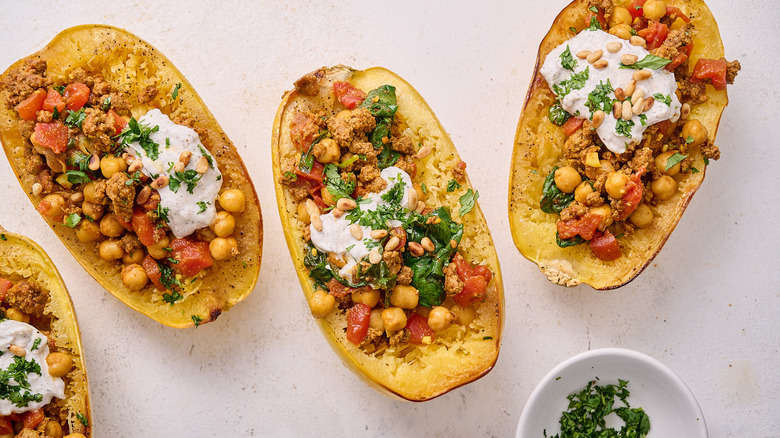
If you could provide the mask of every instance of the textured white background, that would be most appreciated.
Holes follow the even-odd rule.
[[[744,68],[729,92],[731,101],[720,126],[718,141],[724,157],[707,168],[707,179],[664,249],[639,278],[617,291],[599,292],[586,287],[564,289],[553,285],[513,247],[507,221],[507,179],[515,129],[534,64],[538,44],[565,1],[425,2],[260,2],[223,0],[203,2],[4,2],[0,16],[0,69],[44,46],[59,30],[81,23],[105,23],[122,27],[142,37],[167,55],[191,82],[241,152],[259,193],[265,221],[264,255],[259,283],[251,295],[215,323],[184,331],[167,328],[122,305],[83,271],[30,204],[4,159],[0,161],[0,224],[38,240],[57,263],[72,295],[78,313],[90,379],[95,437],[316,436],[513,436],[522,407],[536,383],[558,362],[589,348],[615,346],[640,350],[666,363],[686,381],[701,404],[712,437],[780,437],[778,353],[780,300],[777,271],[780,266],[778,121],[777,60],[779,7],[777,2],[711,0],[709,4],[719,21],[728,59],[739,58]],[[320,66],[340,63],[362,68],[381,64],[406,78],[427,99],[463,156],[492,231],[505,275],[506,321],[501,355],[494,370],[483,379],[430,402],[415,404],[393,401],[369,389],[339,362],[318,330],[303,299],[281,233],[271,175],[270,142],[273,117],[282,94],[297,77]]]

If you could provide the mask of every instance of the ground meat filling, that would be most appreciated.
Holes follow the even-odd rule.
[[[33,281],[21,280],[11,287],[8,291],[4,301],[11,307],[16,308],[29,315],[38,317],[42,317],[45,305],[49,299],[48,292],[42,289],[39,284]]]

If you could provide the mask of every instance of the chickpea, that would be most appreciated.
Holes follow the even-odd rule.
[[[239,213],[244,211],[246,200],[244,193],[238,189],[229,189],[222,192],[219,197],[219,202],[222,208],[227,211]]]
[[[378,304],[380,297],[379,290],[369,289],[371,290],[359,291],[353,292],[351,295],[353,303],[362,303],[367,305],[372,308]]]
[[[406,285],[396,285],[391,292],[390,303],[395,306],[405,309],[412,309],[417,306],[419,299],[419,291],[414,287]]]
[[[96,196],[96,191],[94,182],[89,182],[82,187],[82,192],[84,196],[84,200],[94,204],[98,204],[98,200]]]
[[[645,228],[651,225],[654,219],[652,211],[650,207],[643,203],[636,207],[636,210],[629,216],[629,220],[636,226],[640,228]]]
[[[336,204],[337,200],[330,192],[327,188],[328,187],[322,187],[320,191],[321,197],[323,201],[324,202],[329,206],[333,206]]]
[[[122,258],[123,263],[128,264],[141,264],[145,257],[145,251],[140,248],[136,249],[129,253],[126,253]]]
[[[454,305],[450,310],[454,318],[454,322],[462,326],[468,326],[476,317],[476,310],[473,306],[469,306],[464,308],[459,305]]]
[[[95,223],[88,220],[82,220],[79,225],[78,229],[76,232],[76,236],[80,242],[89,242],[97,240],[103,237],[100,231],[99,225]]]
[[[169,250],[168,250],[170,243],[170,238],[166,235],[161,238],[158,242],[146,248],[150,256],[155,259],[162,259],[167,257]]]
[[[383,310],[381,316],[384,327],[387,332],[396,332],[405,328],[407,321],[407,317],[403,309],[396,307],[391,307]]]
[[[102,241],[99,245],[99,255],[103,260],[107,261],[111,261],[119,259],[124,256],[124,250],[118,240],[112,239]]]
[[[587,200],[588,195],[595,192],[592,185],[593,181],[585,181],[580,183],[575,190],[575,200],[580,203],[585,204]]]
[[[671,156],[676,153],[673,151],[668,151],[658,155],[655,160],[655,165],[658,171],[670,176],[673,176],[678,174],[680,170],[680,162],[670,167],[668,170],[666,169],[668,160]]]
[[[120,157],[116,157],[112,155],[104,156],[100,161],[100,169],[102,173],[105,178],[110,179],[115,173],[119,172],[123,172],[127,170],[127,164],[124,159]]]
[[[312,153],[320,163],[327,164],[337,163],[341,156],[341,152],[337,142],[331,138],[324,138],[313,148]]]
[[[297,204],[297,211],[298,219],[307,225],[311,223],[311,219],[306,206],[306,198]]]
[[[687,121],[683,127],[681,135],[686,142],[692,139],[690,146],[698,146],[706,142],[708,137],[708,132],[706,127],[697,119],[692,119]]]
[[[611,28],[617,25],[630,25],[632,22],[632,17],[628,9],[621,7],[614,7],[613,12],[608,23],[610,28]]]
[[[555,184],[563,193],[572,193],[581,182],[582,179],[576,169],[570,166],[565,166],[555,170],[554,177]]]
[[[125,233],[126,229],[122,226],[113,213],[104,216],[100,221],[100,232],[104,235],[108,237],[118,237]]]
[[[140,264],[131,264],[124,267],[121,272],[121,277],[124,284],[129,290],[140,290],[144,288],[148,281],[148,276],[145,269]]]
[[[105,209],[104,205],[89,202],[84,200],[81,205],[84,214],[95,220],[101,219],[104,213]]]
[[[598,226],[599,230],[603,230],[610,226],[613,222],[613,218],[612,216],[613,212],[611,206],[608,204],[603,204],[599,206],[591,208],[589,212],[590,213],[602,216],[602,220]]]
[[[617,199],[621,199],[625,195],[627,187],[629,181],[629,177],[623,173],[619,172],[610,172],[607,178],[605,185],[606,190],[609,195],[610,196]]]
[[[217,237],[210,242],[209,247],[212,257],[216,260],[227,260],[238,253],[238,247],[236,239],[230,237],[226,238],[222,237]]]
[[[49,367],[49,374],[53,377],[63,377],[69,373],[73,366],[72,358],[68,354],[59,352],[53,352],[46,357],[46,361]]]
[[[44,214],[44,216],[50,219],[54,219],[61,218],[64,214],[63,208],[65,204],[65,199],[61,195],[57,194],[49,194],[40,203],[38,208],[40,212]]]
[[[666,5],[664,1],[660,0],[649,0],[644,3],[643,8],[643,15],[646,19],[651,20],[658,21],[666,15]]]
[[[384,331],[384,324],[382,318],[382,313],[383,309],[372,309],[370,313],[370,320],[369,325],[371,328],[378,329]]]
[[[652,182],[650,187],[656,198],[661,201],[668,199],[672,197],[676,191],[676,181],[671,177],[667,175],[664,175]]]
[[[329,315],[334,310],[336,301],[334,296],[322,290],[317,290],[311,297],[309,300],[310,311],[315,318],[323,318]]]
[[[51,438],[63,438],[63,430],[61,425],[57,421],[53,420],[48,420],[45,426],[44,431],[44,435]]]
[[[451,324],[451,323],[454,318],[453,314],[445,307],[437,306],[432,308],[429,314],[427,323],[430,328],[435,332],[447,329]]]
[[[631,26],[627,24],[619,24],[609,29],[609,33],[622,39],[627,40],[632,36],[631,30],[632,30]]]
[[[5,313],[6,317],[12,320],[27,323],[30,321],[30,316],[23,312],[15,308],[9,308]]]
[[[236,223],[233,215],[226,211],[221,211],[217,213],[215,221],[209,228],[219,237],[227,237],[234,233]]]

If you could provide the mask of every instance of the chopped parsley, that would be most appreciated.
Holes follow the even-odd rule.
[[[83,426],[88,427],[89,425],[89,423],[88,419],[84,415],[80,413],[76,413],[75,415],[76,417]]]
[[[42,338],[36,338],[33,343],[32,348],[31,346],[31,351],[38,349],[41,342]]]
[[[667,159],[665,169],[665,171],[667,171],[679,163],[687,158],[689,156],[679,153],[675,153]]]
[[[590,19],[589,31],[601,30],[603,28],[602,27],[596,16],[591,16]]]
[[[201,144],[198,144],[198,147],[203,157],[205,157],[209,165],[210,166],[208,167],[213,169],[213,159],[212,157]]]
[[[337,200],[343,198],[350,198],[355,189],[356,183],[354,179],[343,179],[340,174],[336,165],[332,164],[327,164],[324,166],[325,180],[325,184],[329,193]]]
[[[150,134],[159,131],[159,126],[149,127],[148,125],[140,124],[135,118],[131,118],[126,128],[118,135],[119,142],[119,146],[118,150],[122,150],[127,147],[130,143],[137,142],[145,152],[148,157],[152,160],[156,160],[159,156],[159,145],[150,138]]]
[[[53,110],[52,111],[52,119],[57,120],[60,118],[60,112],[57,106],[54,106]]]
[[[705,165],[709,165],[709,161],[708,157],[704,156],[703,159],[703,160],[705,164]]]
[[[447,188],[447,193],[452,192],[462,187],[456,180],[452,179],[448,181]]]
[[[469,213],[474,207],[479,196],[479,191],[473,191],[469,188],[465,194],[459,198],[460,204],[459,215],[462,217]]]
[[[109,96],[105,98],[102,103],[101,108],[103,111],[107,111],[111,106],[111,97]]]
[[[169,208],[167,207],[163,207],[159,202],[156,208],[155,212],[158,218],[163,221],[167,222],[169,221],[168,216]]]
[[[670,95],[664,95],[660,93],[655,93],[653,96],[655,100],[664,103],[668,106],[671,104],[671,100],[672,100]]]
[[[562,67],[569,70],[574,71],[574,69],[577,65],[577,61],[573,57],[571,53],[568,44],[566,50],[560,55],[561,63]]]
[[[63,122],[70,127],[76,127],[80,129],[82,128],[82,124],[86,117],[86,114],[84,108],[82,108],[77,111],[67,110],[67,116]]]
[[[291,171],[288,171],[283,174],[285,178],[287,178],[294,182],[297,181],[298,176],[297,175],[295,172]]]
[[[205,212],[208,207],[210,204],[210,202],[204,201],[198,201],[197,204],[199,207],[198,215],[199,214]]]
[[[428,190],[426,184],[423,182],[422,182],[420,187],[423,194],[428,194]]]
[[[648,54],[642,59],[630,65],[626,65],[621,62],[619,69],[634,69],[639,70],[647,68],[648,69],[659,69],[663,68],[671,62],[671,60],[657,56],[652,54]]]
[[[74,184],[87,183],[91,181],[85,172],[81,171],[72,170],[68,170],[62,175],[65,175],[68,182]]]
[[[65,225],[71,228],[75,228],[81,221],[81,217],[78,213],[74,213],[67,216],[64,221],[64,225]]]
[[[197,315],[191,315],[191,319],[192,319],[196,328],[199,326],[202,321],[202,317],[201,317]]]
[[[171,96],[170,103],[172,103],[178,98],[179,92],[180,89],[182,85],[181,83],[177,83],[174,88]]]
[[[8,368],[0,371],[0,398],[11,401],[16,407],[26,407],[31,401],[40,402],[42,399],[42,394],[34,394],[29,391],[30,385],[27,376],[32,373],[41,375],[40,365],[34,360],[27,361],[24,357],[15,356],[13,363],[9,364]]]
[[[640,122],[642,126],[646,126],[647,124],[647,117],[644,113],[639,115]]]
[[[585,105],[590,110],[591,115],[598,110],[604,111],[606,113],[610,112],[615,101],[610,95],[615,92],[608,78],[606,84],[600,81],[599,83],[589,95]]]
[[[381,199],[393,205],[400,206],[401,200],[403,199],[405,183],[400,173],[395,179],[391,177],[387,179],[391,182],[396,181],[393,185],[389,191],[382,195],[381,194]]]
[[[571,91],[583,88],[589,77],[589,67],[585,67],[587,68],[579,73],[573,74],[570,78],[553,85],[552,89],[560,101]]]
[[[171,294],[165,293],[163,295],[163,300],[171,305],[171,306],[178,301],[183,300],[183,296],[177,291],[175,291]]]
[[[634,122],[631,120],[618,119],[616,123],[616,133],[617,133],[626,137],[631,137],[631,129],[634,125]]]
[[[63,85],[59,85],[61,86],[55,86],[52,88],[60,94],[60,95],[64,95],[64,91],[66,87]]]
[[[171,290],[173,286],[177,286],[182,287],[181,283],[175,276],[175,274],[172,268],[166,265],[161,263],[157,263],[158,269],[161,275],[159,281],[166,289]],[[169,295],[169,299],[165,299],[166,293],[163,297],[165,301],[171,304],[176,301],[169,301],[170,298],[178,296],[177,300],[183,298],[177,291],[174,295]]]
[[[184,171],[176,171],[173,175],[169,175],[169,188],[176,194],[181,184],[186,184],[188,193],[192,194],[194,189],[201,177],[201,175],[195,169],[191,169]]]
[[[587,9],[590,11],[594,13],[598,13],[598,8],[595,6],[591,6]]]
[[[687,135],[686,141],[685,139],[687,145],[688,144],[689,144],[694,142],[694,138],[690,135],[688,137]]]
[[[5,234],[0,234],[0,240],[5,241],[7,241],[7,238]]]

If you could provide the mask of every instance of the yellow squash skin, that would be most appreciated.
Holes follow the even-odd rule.
[[[474,263],[486,263],[494,273],[485,301],[477,305],[477,317],[472,323],[468,332],[454,323],[448,330],[437,333],[436,338],[455,339],[446,345],[437,341],[427,346],[411,347],[404,357],[391,347],[380,357],[367,354],[346,339],[346,312],[335,312],[318,321],[325,336],[346,365],[374,388],[391,397],[412,401],[426,401],[480,378],[490,371],[498,358],[504,311],[503,285],[497,256],[483,215],[478,205],[463,218],[457,219],[458,197],[471,186],[467,178],[461,190],[449,194],[440,189],[447,205],[454,206],[452,216],[466,225],[460,247],[466,258]],[[442,188],[452,178],[451,169],[460,159],[454,146],[430,108],[414,88],[397,75],[383,68],[374,68],[358,71],[342,65],[328,69],[321,87],[329,90],[333,80],[347,81],[366,92],[385,84],[396,87],[400,115],[413,131],[412,138],[433,149],[431,155],[417,161],[418,170],[414,182],[424,182],[428,188]],[[328,91],[312,98],[293,90],[285,94],[275,119],[272,141],[273,166],[278,206],[287,243],[307,302],[316,289],[303,263],[305,247],[303,235],[304,225],[297,217],[295,202],[279,181],[281,174],[281,161],[295,155],[296,151],[290,139],[290,121],[297,109],[321,108],[332,115],[335,98]]]
[[[196,292],[171,305],[161,299],[162,292],[156,292],[151,282],[142,291],[132,291],[123,284],[120,275],[121,264],[102,260],[98,255],[96,242],[82,243],[76,238],[75,230],[62,225],[50,223],[57,235],[89,274],[111,293],[130,307],[163,324],[178,328],[193,327],[195,319],[200,318],[199,324],[210,322],[242,300],[253,290],[258,277],[262,252],[262,216],[256,192],[244,164],[234,146],[190,84],[165,56],[143,40],[121,29],[103,25],[83,25],[63,30],[44,49],[10,66],[0,79],[4,80],[29,59],[41,59],[47,61],[49,77],[66,79],[68,73],[81,66],[88,74],[99,72],[122,93],[130,104],[133,116],[138,118],[154,106],[166,114],[187,116],[192,122],[192,126],[200,135],[202,143],[217,160],[223,176],[223,189],[239,188],[246,196],[246,210],[236,215],[236,229],[233,236],[237,240],[240,255],[224,261],[214,261],[214,265],[207,269]],[[35,176],[25,173],[24,150],[26,140],[20,136],[16,111],[2,108],[0,112],[0,136],[5,152],[22,187],[35,206],[43,197],[31,194]],[[146,104],[138,103],[137,93],[150,84],[155,84],[160,91],[155,99]],[[172,90],[180,83],[178,98],[171,103]],[[4,92],[0,92],[0,99],[5,99]]]
[[[597,289],[611,289],[619,287],[634,279],[652,260],[667,240],[704,178],[706,166],[699,148],[691,148],[690,154],[699,173],[688,173],[677,177],[678,189],[673,197],[653,207],[654,220],[652,225],[620,240],[623,256],[614,261],[602,261],[594,256],[587,245],[564,248],[558,247],[555,240],[557,215],[542,212],[539,205],[544,180],[552,168],[563,161],[562,150],[565,138],[561,128],[551,123],[547,117],[547,109],[554,101],[554,95],[539,71],[548,53],[573,35],[569,28],[583,29],[587,10],[587,0],[575,0],[560,13],[540,45],[534,74],[516,132],[509,183],[509,219],[514,242],[524,256],[537,264],[550,281],[560,285],[571,286],[586,283]],[[725,55],[715,19],[702,0],[669,0],[666,5],[677,7],[692,18],[694,47],[690,59],[691,70],[699,58],[719,59]],[[718,91],[708,84],[705,91],[709,99],[704,103],[693,107],[690,118],[699,119],[709,132],[709,141],[714,141],[721,115],[728,102],[726,90]]]
[[[49,335],[60,349],[65,349],[73,360],[73,368],[66,377],[65,400],[54,399],[51,403],[61,403],[68,414],[67,419],[71,432],[79,432],[88,437],[92,436],[90,432],[92,421],[86,369],[84,365],[80,335],[71,298],[58,271],[50,258],[40,246],[26,237],[6,231],[0,226],[0,277],[15,281],[25,279],[33,280],[49,293],[49,299],[43,314],[51,318],[51,330]],[[76,414],[84,416],[87,420],[86,426],[79,421]]]

